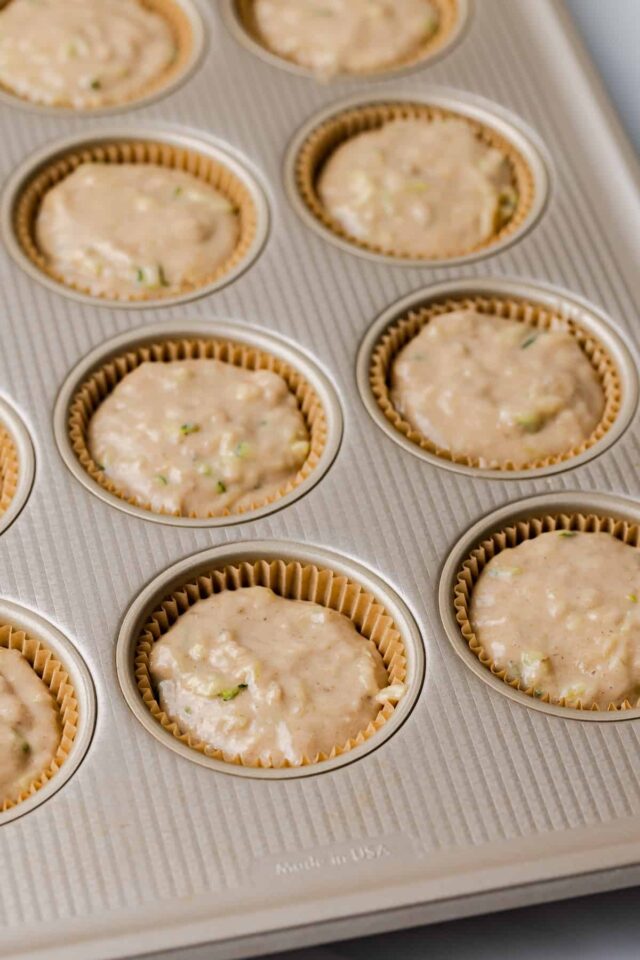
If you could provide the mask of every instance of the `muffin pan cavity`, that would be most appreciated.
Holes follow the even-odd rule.
[[[13,407],[0,397],[0,534],[10,526],[24,506],[28,498],[33,484],[35,469],[35,456],[29,433]]]
[[[60,717],[61,739],[54,761],[37,780],[33,781],[16,802],[0,804],[0,827],[32,810],[50,797],[68,781],[81,762],[90,744],[95,721],[95,693],[88,669],[76,649],[62,633],[39,615],[15,603],[0,599],[0,646],[20,651],[49,689],[55,700]]]
[[[203,20],[193,0],[141,0],[141,5],[146,9],[161,16],[169,24],[175,43],[175,55],[169,66],[156,77],[148,81],[127,99],[121,102],[112,102],[99,107],[78,109],[68,103],[42,104],[20,95],[8,87],[0,84],[0,100],[11,106],[37,113],[57,117],[66,117],[77,115],[84,117],[108,116],[151,104],[174,92],[194,74],[203,56],[206,46],[206,34]]]
[[[114,338],[90,353],[71,371],[60,391],[54,411],[54,431],[62,458],[73,474],[86,488],[109,504],[139,518],[177,526],[223,526],[259,518],[290,504],[309,491],[329,469],[338,451],[342,435],[342,414],[336,394],[328,379],[310,359],[281,339],[249,327],[233,323],[194,321],[150,326]],[[306,424],[310,440],[308,456],[296,476],[285,484],[278,493],[241,512],[225,512],[205,518],[152,512],[151,508],[121,493],[92,457],[87,444],[87,431],[91,416],[114,387],[143,361],[161,362],[212,357],[249,370],[265,369],[278,373],[288,385]]]
[[[324,549],[286,541],[257,541],[236,543],[208,550],[179,562],[154,579],[133,602],[122,623],[117,642],[116,666],[124,697],[138,720],[160,741],[182,756],[215,771],[262,779],[285,779],[330,771],[364,756],[387,740],[407,718],[420,691],[424,672],[424,647],[416,624],[406,605],[385,582],[363,566]],[[345,744],[336,744],[330,754],[296,767],[244,766],[239,758],[223,759],[221,753],[183,733],[160,709],[148,670],[149,653],[153,644],[192,604],[224,589],[235,590],[254,585],[268,587],[281,597],[312,601],[348,616],[360,632],[375,643],[383,659],[392,683],[404,683],[406,690],[395,706],[387,702],[367,729]]]
[[[120,128],[103,129],[90,135],[76,135],[42,149],[31,155],[15,172],[6,184],[0,204],[0,229],[9,253],[28,275],[50,289],[87,304],[129,309],[179,304],[210,294],[234,280],[247,269],[260,253],[268,235],[269,215],[267,200],[258,178],[240,156],[217,140],[160,126],[131,130]],[[219,191],[233,207],[239,218],[239,238],[234,250],[201,284],[185,284],[179,293],[163,293],[163,284],[124,299],[93,295],[88,287],[68,284],[53,268],[39,246],[36,236],[36,219],[45,194],[83,164],[89,162],[104,164],[151,164],[188,173]]]
[[[574,491],[537,496],[515,502],[488,515],[473,526],[454,547],[443,568],[439,586],[439,602],[440,614],[446,633],[456,652],[473,672],[498,692],[529,708],[567,719],[594,721],[616,721],[640,718],[640,706],[628,704],[618,708],[602,705],[585,708],[550,702],[546,696],[535,695],[496,667],[478,641],[469,620],[470,601],[473,589],[486,563],[500,551],[547,532],[605,532],[638,549],[640,542],[640,509],[637,504],[614,495]]]
[[[519,479],[549,475],[578,466],[599,455],[623,434],[635,413],[638,397],[637,369],[631,354],[611,323],[599,310],[580,298],[550,287],[509,280],[480,281],[470,280],[434,285],[415,292],[392,305],[376,319],[362,342],[357,358],[357,383],[366,409],[381,429],[404,449],[428,463],[472,476],[494,479]],[[603,390],[605,405],[600,424],[581,445],[558,455],[536,461],[526,468],[515,468],[509,463],[481,467],[471,458],[456,456],[438,446],[407,423],[393,405],[390,394],[390,374],[393,362],[398,353],[434,316],[465,308],[518,320],[538,328],[565,331],[574,336],[597,375]]]
[[[545,207],[549,184],[542,146],[536,145],[536,136],[502,108],[476,97],[433,87],[430,92],[393,98],[372,97],[365,99],[361,95],[333,104],[314,116],[301,127],[289,145],[285,160],[285,184],[291,204],[307,226],[344,251],[385,263],[403,266],[447,265],[462,264],[499,252],[523,236],[535,223]],[[413,258],[371,245],[349,234],[327,211],[318,193],[318,180],[325,164],[337,148],[357,134],[378,129],[390,121],[416,119],[426,123],[438,119],[457,119],[467,124],[482,143],[503,153],[510,169],[511,184],[517,199],[513,214],[490,238],[472,249],[443,252],[439,258]]]
[[[334,79],[341,82],[358,80],[364,78],[386,80],[401,76],[429,65],[449,53],[465,32],[471,11],[471,0],[432,0],[438,16],[438,26],[433,34],[428,35],[416,50],[392,65],[365,72],[351,73],[340,72]],[[257,24],[254,9],[254,0],[222,0],[221,6],[223,17],[230,32],[237,41],[265,62],[295,74],[324,82],[329,81],[319,77],[312,69],[274,52],[261,34]]]

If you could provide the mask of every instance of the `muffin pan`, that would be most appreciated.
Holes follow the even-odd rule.
[[[534,515],[594,514],[638,524],[640,436],[637,414],[638,286],[634,168],[559,6],[551,0],[481,0],[456,47],[405,75],[317,83],[244,48],[225,26],[220,3],[196,3],[209,39],[209,54],[175,94],[113,120],[3,110],[2,283],[0,287],[0,422],[12,438],[19,468],[16,489],[1,521],[0,568],[0,615],[42,642],[72,675],[82,721],[68,757],[48,783],[6,813],[0,827],[0,862],[9,865],[12,881],[0,890],[0,956],[5,960],[90,960],[183,952],[185,956],[237,957],[640,882],[640,794],[633,766],[639,731],[636,711],[576,711],[547,704],[509,686],[480,662],[462,633],[454,603],[457,572],[475,546],[494,531]],[[141,633],[165,597],[213,571],[266,559],[329,571],[369,592],[393,619],[406,650],[409,691],[378,731],[335,757],[295,770],[253,769],[211,758],[164,728],[149,707],[155,691],[144,684]],[[79,387],[116,354],[130,355],[165,337],[239,342],[285,361],[310,384],[325,410],[326,441],[315,468],[295,489],[265,510],[204,524],[137,509],[102,486],[76,455],[68,430],[68,412]],[[599,438],[575,456],[533,471],[485,471],[436,456],[398,431],[379,406],[370,388],[370,358],[383,332],[409,312],[454,298],[534,302],[585,331],[615,368],[613,417]],[[71,154],[115,143],[160,143],[226,164],[246,189],[256,214],[254,235],[241,262],[211,286],[168,300],[116,304],[65,288],[34,263],[15,235],[17,202],[32,179]],[[323,120],[356,106],[403,102],[461,112],[513,143],[531,176],[531,205],[515,232],[469,258],[410,263],[356,249],[319,222],[301,199],[292,175],[299,147]]]
[[[195,71],[205,53],[206,35],[203,21],[194,0],[143,0],[144,5],[150,10],[159,14],[170,24],[176,45],[176,56],[168,69],[141,89],[137,95],[122,103],[116,103],[97,108],[78,110],[69,105],[48,105],[37,103],[19,95],[0,83],[0,100],[8,105],[33,112],[56,117],[75,115],[83,117],[94,117],[110,115],[148,105],[176,91]],[[0,7],[7,5],[12,0],[3,0]]]

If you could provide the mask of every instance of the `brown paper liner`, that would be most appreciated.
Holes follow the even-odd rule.
[[[108,99],[96,109],[106,109],[133,103],[165,88],[184,72],[191,62],[193,50],[193,36],[189,18],[179,4],[171,0],[139,0],[141,6],[163,17],[171,29],[176,49],[175,56],[167,68],[124,98]],[[0,83],[0,88],[13,97],[44,107],[65,108],[80,114],[97,108],[77,108],[68,100],[60,98],[50,103],[44,103],[39,100],[33,100],[17,92],[9,86]],[[0,10],[12,0],[0,3]]]
[[[198,284],[184,283],[178,293],[187,293],[218,281],[236,267],[245,257],[255,237],[257,224],[257,211],[247,188],[240,178],[221,162],[195,150],[180,148],[166,142],[123,140],[108,144],[92,145],[70,151],[39,170],[24,186],[18,197],[14,214],[14,229],[21,248],[34,265],[59,284],[108,301],[119,300],[128,302],[146,300],[153,301],[177,295],[174,289],[164,293],[162,288],[116,297],[93,293],[89,285],[72,284],[55,271],[36,242],[36,220],[45,194],[84,163],[92,162],[120,164],[129,163],[152,164],[189,173],[218,190],[232,203],[239,217],[240,233],[237,245],[231,255]]]
[[[351,580],[330,570],[295,561],[287,562],[275,559],[229,565],[197,577],[166,597],[151,614],[137,638],[134,663],[137,684],[143,700],[155,719],[182,743],[209,757],[237,765],[274,768],[290,767],[289,763],[246,762],[240,755],[229,755],[180,730],[178,726],[162,709],[157,699],[149,669],[149,657],[153,645],[192,604],[226,590],[234,590],[254,586],[264,586],[283,598],[311,601],[341,613],[351,620],[360,634],[375,644],[385,664],[390,684],[405,682],[407,672],[405,648],[401,635],[389,614],[376,598]],[[335,745],[330,753],[303,758],[301,766],[307,766],[343,755],[371,738],[393,716],[395,705],[387,701],[367,727],[345,743]]]
[[[6,623],[0,623],[0,646],[10,649],[18,649],[50,691],[58,709],[60,721],[60,743],[51,764],[13,800],[0,801],[0,812],[4,812],[22,802],[50,781],[66,760],[72,747],[77,731],[79,708],[76,694],[68,674],[63,665],[46,646],[36,638]]]
[[[16,491],[19,471],[19,465],[17,451],[12,438],[0,422],[0,517],[7,510]]]
[[[475,253],[501,242],[516,233],[528,217],[534,198],[534,178],[529,166],[510,141],[491,128],[455,111],[420,103],[402,101],[379,103],[347,109],[327,119],[312,131],[300,148],[295,165],[296,185],[302,199],[316,219],[340,238],[364,250],[391,257],[406,258],[403,253],[361,240],[348,233],[339,222],[332,217],[323,204],[317,189],[318,179],[327,160],[343,142],[363,132],[377,129],[394,120],[417,119],[427,122],[444,119],[461,120],[469,125],[477,137],[488,146],[499,150],[506,158],[511,170],[512,185],[518,193],[517,206],[512,216],[493,236],[468,249],[442,250],[436,259],[448,259]],[[411,257],[428,261],[435,258]]]
[[[372,70],[344,73],[339,73],[338,77],[351,76],[379,76],[406,67],[416,65],[439,52],[449,39],[458,22],[459,12],[457,0],[432,0],[433,6],[438,9],[438,26],[432,35],[427,37],[412,51],[390,64]],[[238,19],[251,39],[269,52],[285,61],[301,67],[313,73],[313,69],[272,49],[267,40],[260,32],[255,15],[255,0],[235,0],[235,11]]]
[[[386,329],[372,352],[369,370],[371,390],[386,419],[404,436],[423,450],[454,463],[476,468],[508,471],[543,468],[574,458],[595,445],[612,426],[620,409],[622,389],[618,369],[602,343],[590,332],[568,317],[537,304],[518,299],[494,297],[466,297],[458,299],[449,298],[411,312],[393,323]],[[518,321],[543,330],[560,330],[572,335],[597,374],[604,396],[604,410],[600,421],[590,435],[578,445],[561,454],[552,455],[523,464],[515,464],[510,461],[493,461],[481,462],[479,458],[457,454],[439,446],[412,426],[394,407],[391,398],[391,381],[393,364],[401,349],[418,334],[433,317],[453,311],[467,309]]]
[[[123,492],[109,479],[92,458],[88,444],[89,422],[99,406],[123,378],[145,361],[158,362],[193,359],[216,359],[247,370],[269,370],[281,376],[294,396],[307,428],[310,442],[310,449],[306,460],[296,475],[284,481],[276,493],[234,510],[225,509],[209,513],[209,517],[237,515],[260,508],[278,500],[300,485],[313,472],[321,457],[327,440],[327,425],[325,411],[315,390],[295,368],[274,355],[245,344],[211,338],[207,339],[168,339],[132,349],[111,359],[94,372],[77,390],[71,402],[68,417],[68,430],[72,447],[78,459],[89,475],[104,489],[131,504],[156,513],[168,513],[152,510],[151,505]]]
[[[470,622],[470,609],[473,590],[486,564],[498,553],[547,532],[566,530],[609,533],[626,544],[636,547],[640,547],[640,527],[630,522],[612,517],[578,513],[546,515],[516,522],[493,533],[478,544],[459,568],[454,585],[454,605],[457,620],[464,638],[472,651],[484,666],[508,685],[546,703],[582,710],[597,711],[604,710],[622,712],[640,707],[640,700],[632,704],[627,700],[621,705],[610,703],[606,704],[551,699],[547,693],[541,697],[535,697],[534,687],[522,687],[519,681],[509,677],[506,670],[496,666],[476,637]]]

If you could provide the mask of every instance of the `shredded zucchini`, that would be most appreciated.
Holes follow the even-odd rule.
[[[544,418],[538,412],[531,412],[529,413],[521,414],[515,417],[515,423],[528,433],[536,433],[541,429],[544,423]]]
[[[522,572],[522,568],[518,567],[498,567],[494,566],[488,568],[487,572],[490,577],[501,580],[510,580]]]
[[[184,436],[199,432],[200,430],[200,425],[193,423],[185,423],[180,426],[180,433]]]
[[[251,447],[249,443],[245,441],[240,441],[236,446],[235,451],[235,455],[240,458],[244,458],[248,457],[251,451]]]
[[[245,683],[241,683],[234,687],[225,689],[218,694],[219,698],[226,702],[235,699],[239,694],[242,690],[246,689],[248,685]]]

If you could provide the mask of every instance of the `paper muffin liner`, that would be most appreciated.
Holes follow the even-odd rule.
[[[17,649],[25,658],[50,691],[57,707],[60,723],[60,741],[55,755],[50,765],[13,800],[0,801],[0,814],[24,801],[51,780],[66,760],[72,747],[78,730],[79,708],[78,699],[69,675],[64,666],[41,641],[22,630],[18,629],[7,623],[0,623],[0,646],[10,649]]]
[[[0,517],[7,510],[16,492],[19,472],[19,465],[16,447],[10,434],[0,422]]]
[[[15,208],[13,227],[22,250],[34,265],[49,277],[64,287],[109,301],[137,302],[146,300],[153,301],[176,296],[175,288],[164,292],[162,288],[114,297],[94,293],[89,285],[70,283],[50,265],[46,256],[39,248],[36,237],[36,221],[45,194],[77,169],[81,164],[91,162],[113,164],[135,163],[156,165],[189,173],[218,190],[230,201],[239,218],[240,234],[235,248],[229,257],[198,284],[183,283],[177,295],[181,295],[214,284],[236,267],[246,256],[256,236],[257,222],[257,211],[247,187],[231,169],[209,155],[158,140],[118,140],[111,143],[91,144],[71,150],[42,167],[23,187],[18,196]]]
[[[313,602],[347,616],[361,635],[375,644],[386,667],[390,684],[404,684],[407,674],[407,657],[401,633],[384,607],[373,595],[345,576],[312,564],[274,559],[223,566],[188,582],[168,595],[149,616],[137,639],[134,658],[135,678],[143,701],[157,722],[182,743],[211,758],[242,766],[280,769],[293,766],[287,762],[250,762],[239,755],[230,755],[180,730],[178,724],[165,713],[158,702],[150,672],[150,654],[154,644],[195,603],[226,590],[234,590],[256,586],[267,587],[280,597]],[[395,705],[387,701],[365,729],[344,743],[336,743],[330,752],[303,758],[300,766],[308,766],[345,754],[369,739],[379,731],[395,712]]]
[[[534,302],[509,298],[472,296],[458,299],[449,298],[410,312],[392,323],[380,338],[371,355],[369,370],[369,382],[373,395],[386,418],[398,432],[423,450],[454,463],[476,468],[510,471],[544,468],[574,458],[595,445],[613,425],[621,407],[622,387],[618,368],[607,350],[597,337],[560,311],[556,312]],[[511,461],[482,461],[478,458],[455,453],[439,446],[411,425],[394,407],[391,397],[391,380],[394,361],[403,347],[415,337],[436,316],[458,310],[468,310],[518,321],[542,330],[560,330],[573,336],[598,377],[604,395],[604,407],[601,419],[590,435],[579,444],[560,454],[549,455],[523,464],[516,464]]]
[[[416,65],[439,52],[448,42],[459,21],[459,6],[457,0],[432,0],[432,4],[437,11],[438,17],[438,25],[435,31],[424,39],[414,50],[384,66],[370,70],[356,71],[341,71],[336,77],[375,77]],[[300,63],[293,58],[287,57],[272,48],[267,39],[260,33],[255,14],[255,0],[234,0],[234,6],[237,17],[248,36],[256,43],[275,56],[310,73],[316,72],[312,68]]]
[[[175,46],[175,54],[171,62],[156,76],[148,80],[124,98],[118,97],[106,100],[98,107],[77,108],[72,102],[64,98],[60,98],[50,103],[28,97],[19,93],[10,86],[0,83],[0,88],[10,95],[24,101],[44,107],[63,108],[80,114],[96,110],[112,108],[134,103],[164,89],[175,81],[190,65],[193,53],[194,39],[190,20],[181,5],[172,0],[139,0],[141,6],[163,18],[170,27]],[[0,1],[0,10],[4,4]]]
[[[491,127],[456,111],[421,103],[400,101],[377,103],[350,108],[330,117],[313,130],[301,146],[295,161],[295,177],[297,190],[308,209],[321,224],[341,239],[363,250],[390,257],[405,258],[403,252],[364,241],[347,232],[337,220],[332,217],[322,202],[317,188],[318,180],[324,165],[337,148],[349,139],[361,133],[377,129],[394,120],[418,119],[427,122],[435,120],[455,119],[465,122],[483,143],[498,150],[505,156],[511,171],[511,181],[518,197],[516,208],[512,216],[491,237],[467,249],[442,250],[437,258],[415,257],[411,259],[451,259],[476,253],[503,241],[516,233],[527,219],[532,209],[535,191],[534,176],[527,162],[511,142]]]
[[[296,401],[308,431],[310,446],[307,458],[295,476],[284,481],[276,493],[235,509],[223,509],[209,513],[208,517],[240,515],[275,502],[300,485],[315,469],[322,455],[327,439],[327,421],[323,406],[316,392],[307,380],[290,364],[274,355],[249,345],[224,339],[168,338],[154,343],[135,347],[109,360],[91,374],[77,390],[70,404],[68,416],[68,432],[72,447],[80,463],[91,477],[104,489],[131,504],[154,513],[179,516],[184,514],[153,510],[151,505],[120,490],[100,468],[91,455],[88,444],[89,421],[100,405],[123,378],[144,362],[167,362],[192,359],[216,359],[247,370],[268,370],[282,377]],[[183,516],[197,517],[192,513]]]
[[[478,640],[470,622],[470,609],[473,590],[484,568],[491,559],[502,551],[534,538],[543,533],[563,530],[594,533],[600,532],[609,533],[626,544],[636,547],[640,546],[640,527],[633,523],[610,516],[572,512],[545,515],[515,522],[483,539],[462,563],[455,578],[453,600],[456,618],[463,636],[472,651],[486,668],[510,686],[542,702],[587,711],[623,711],[640,707],[640,699],[633,704],[627,700],[620,706],[613,703],[601,704],[595,702],[569,701],[565,698],[553,699],[547,694],[536,698],[533,686],[523,687],[517,679],[510,678],[506,670],[497,666]]]

